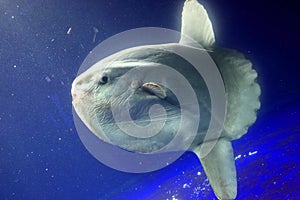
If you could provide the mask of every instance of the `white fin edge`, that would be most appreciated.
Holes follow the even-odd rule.
[[[213,29],[211,21],[204,7],[196,0],[186,0],[186,1],[183,8],[182,15],[182,21],[181,32],[182,36],[179,43],[187,45],[191,45],[191,43],[188,38],[190,38],[195,41],[196,41],[206,49],[210,49],[213,45],[215,42],[215,38]]]

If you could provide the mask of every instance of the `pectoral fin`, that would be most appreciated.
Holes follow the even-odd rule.
[[[216,196],[220,199],[223,200],[235,199],[237,194],[237,184],[236,173],[235,162],[231,142],[225,139],[219,139],[209,154],[203,158],[201,158],[199,149],[196,148],[194,151],[199,157],[203,167]]]

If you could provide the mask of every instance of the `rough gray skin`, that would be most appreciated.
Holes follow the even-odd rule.
[[[96,64],[101,66],[92,68],[76,78],[73,84],[73,92],[81,96],[73,100],[73,104],[77,112],[81,118],[97,136],[106,141],[130,151],[141,152],[146,153],[158,150],[167,144],[173,139],[181,119],[180,105],[175,95],[163,85],[159,84],[166,93],[166,97],[162,98],[158,93],[156,94],[150,89],[142,87],[146,82],[147,77],[153,73],[162,65],[170,66],[186,77],[196,92],[199,102],[199,108],[201,111],[201,122],[196,140],[193,145],[198,145],[202,143],[204,134],[208,127],[210,119],[210,100],[207,88],[203,79],[192,65],[183,58],[169,51],[164,50],[164,45],[157,46],[153,45],[130,49],[115,56],[107,62]],[[148,124],[150,120],[149,115],[149,108],[155,104],[159,104],[163,106],[167,112],[167,119],[164,127],[159,134],[153,137],[144,139],[130,136],[122,131],[117,126],[111,111],[111,104],[124,108],[128,101],[130,105],[130,114],[135,123],[144,126]],[[180,89],[181,83],[171,77],[163,76],[160,83],[177,83]],[[186,119],[185,126],[188,131],[189,121],[193,121],[193,113],[191,110],[190,115],[190,119]],[[104,84],[99,81],[104,77],[108,77],[108,82]],[[138,69],[134,74],[127,75],[127,71]],[[156,115],[155,120],[165,120],[165,118]],[[178,46],[178,44],[167,44],[166,47]],[[98,131],[100,126],[103,130],[103,132]],[[118,87],[115,86],[118,81]],[[185,138],[182,138],[184,143]],[[188,49],[190,47],[183,47]]]

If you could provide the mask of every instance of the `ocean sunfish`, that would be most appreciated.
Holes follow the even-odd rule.
[[[162,84],[149,80],[150,74],[155,74],[156,70],[164,65],[171,67],[188,79],[193,88],[198,99],[201,112],[201,123],[198,128],[197,134],[189,149],[194,152],[199,158],[215,194],[220,199],[235,199],[237,194],[237,183],[235,163],[231,140],[240,138],[256,120],[256,112],[260,107],[259,97],[261,92],[259,86],[256,82],[257,74],[250,61],[245,58],[243,54],[236,51],[215,46],[215,37],[211,22],[204,7],[195,0],[187,0],[184,5],[182,15],[181,40],[177,43],[139,46],[127,49],[112,55],[100,61],[78,76],[74,81],[72,85],[73,106],[79,117],[90,130],[103,141],[132,152],[147,153],[160,149],[171,141],[180,123],[182,111],[174,93]],[[208,52],[215,63],[223,79],[226,95],[226,115],[221,136],[215,139],[215,145],[206,157],[201,157],[199,150],[204,140],[204,134],[211,118],[210,113],[211,103],[209,99],[209,93],[204,81],[184,58],[170,51],[175,48],[185,49],[187,52],[191,49],[199,51],[199,55],[203,51]],[[166,113],[160,113],[155,120],[159,121],[160,115],[166,117],[162,130],[159,135],[140,138],[125,134],[115,123],[115,116],[111,107],[125,107],[129,105],[130,118],[137,124],[144,127],[150,122],[149,113],[157,103],[165,108]],[[188,118],[185,122],[184,128],[188,133],[190,124],[193,120],[193,111],[188,110]],[[170,77],[166,77],[162,82],[170,82],[180,87],[181,82]],[[188,37],[200,44],[202,48],[184,39],[183,35]],[[186,138],[181,138],[183,144]]]

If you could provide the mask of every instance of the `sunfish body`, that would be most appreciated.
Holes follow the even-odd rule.
[[[172,49],[181,49],[187,52],[198,50],[200,55],[204,50],[182,38],[179,43],[158,45],[141,46],[127,49],[101,60],[75,79],[72,86],[73,105],[78,115],[88,128],[102,140],[130,151],[144,153],[153,152],[163,147],[171,141],[181,120],[181,112],[179,103],[174,94],[162,85],[151,80],[157,69],[165,65],[169,66],[187,77],[196,94],[201,112],[201,120],[196,137],[189,149],[198,155],[215,194],[220,199],[235,199],[237,194],[237,186],[236,171],[231,141],[239,138],[247,132],[249,127],[256,121],[256,112],[260,106],[259,98],[260,94],[260,88],[256,81],[257,73],[252,68],[252,64],[240,53],[234,50],[224,49],[217,47],[211,22],[204,7],[195,0],[189,0],[185,2],[182,14],[182,26],[181,33],[193,39],[205,48],[217,66],[223,80],[226,93],[226,116],[222,136],[215,138],[216,144],[205,158],[200,157],[199,148],[202,144],[211,118],[210,113],[211,104],[208,90],[202,77],[192,68],[191,64],[177,54],[172,53]],[[112,111],[112,104],[122,108],[130,105],[130,117],[141,126],[149,124],[149,111],[156,103],[162,105],[167,112],[163,128],[159,134],[152,137],[139,138],[126,134],[116,125]],[[188,132],[193,120],[193,111],[188,111],[188,115],[183,128]],[[176,85],[181,83],[170,76],[165,76],[160,82]],[[155,119],[159,122],[160,114]],[[181,138],[183,144],[186,138]]]

